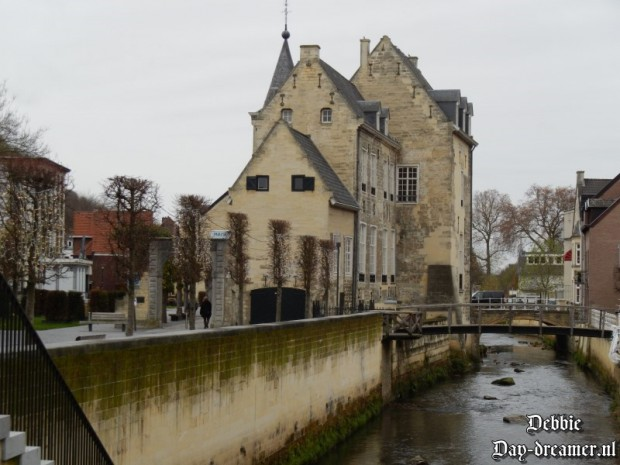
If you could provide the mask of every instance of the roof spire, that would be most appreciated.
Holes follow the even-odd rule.
[[[284,30],[282,34],[283,39],[287,40],[290,36],[287,25],[288,21],[288,0],[285,0],[285,7],[284,11],[285,25]]]

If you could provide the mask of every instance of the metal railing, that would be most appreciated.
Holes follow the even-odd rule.
[[[58,465],[113,465],[112,461],[79,405],[46,350],[4,278],[0,273],[0,414],[10,415],[13,430],[25,431],[28,443],[41,447],[41,456],[53,461]]]

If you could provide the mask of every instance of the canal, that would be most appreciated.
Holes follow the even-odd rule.
[[[611,399],[594,380],[585,374],[571,361],[558,359],[553,351],[545,350],[523,338],[498,335],[483,335],[481,342],[490,348],[480,370],[461,379],[447,382],[410,399],[397,402],[387,407],[382,415],[320,461],[318,465],[408,465],[417,463],[416,457],[422,457],[431,465],[489,464],[562,464],[567,465],[620,464],[620,429],[610,415]],[[503,377],[513,377],[515,384],[511,386],[495,386],[492,381]],[[514,417],[512,422],[503,421],[505,417]],[[531,435],[525,430],[532,426]]]

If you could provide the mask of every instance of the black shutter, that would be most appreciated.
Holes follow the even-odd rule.
[[[246,190],[257,190],[257,180],[256,176],[247,176],[246,179]]]
[[[314,191],[315,179],[314,177],[304,177],[304,190],[309,191]]]

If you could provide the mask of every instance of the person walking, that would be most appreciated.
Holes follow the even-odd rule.
[[[212,306],[206,295],[205,296],[200,305],[200,314],[204,321],[204,328],[208,328],[209,320],[211,318],[212,312]]]

